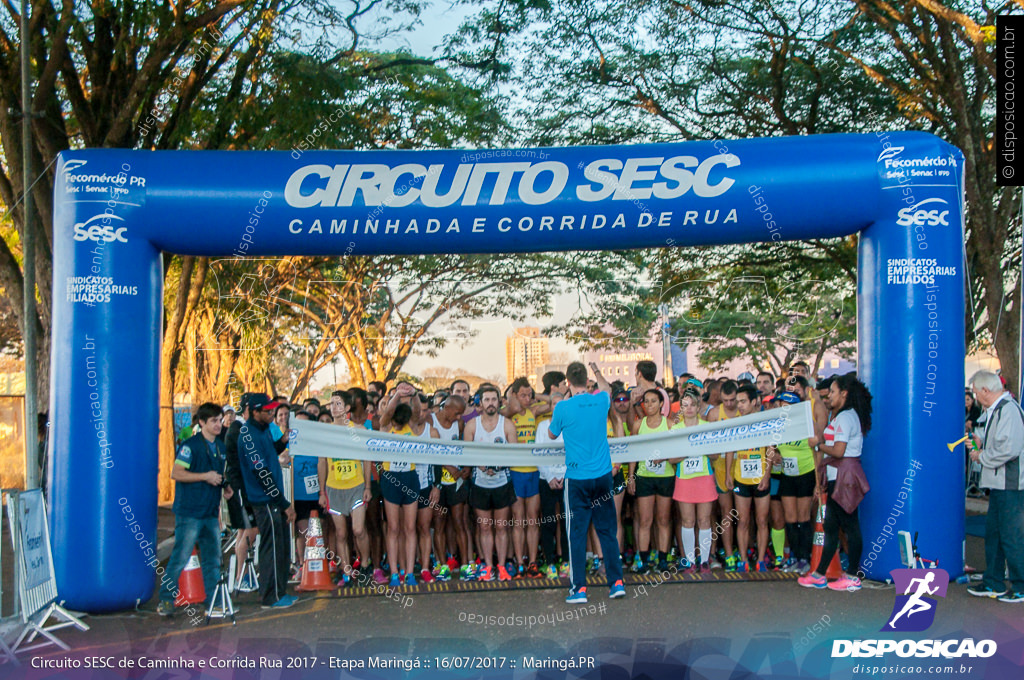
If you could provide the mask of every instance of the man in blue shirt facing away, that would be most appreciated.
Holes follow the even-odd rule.
[[[566,603],[587,603],[585,558],[588,529],[592,521],[603,551],[611,598],[625,597],[620,552],[616,536],[617,524],[614,502],[612,468],[607,437],[607,421],[610,404],[611,387],[593,362],[592,366],[600,391],[595,394],[587,392],[587,369],[581,362],[572,362],[566,372],[571,398],[559,402],[554,409],[549,431],[553,437],[563,436],[565,446],[566,470],[564,489],[564,503],[568,516],[568,532],[572,588]]]

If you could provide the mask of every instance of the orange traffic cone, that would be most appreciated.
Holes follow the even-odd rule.
[[[180,574],[178,585],[179,593],[174,602],[177,607],[205,602],[206,596],[198,553],[195,546],[185,567]]]
[[[332,581],[328,570],[324,538],[318,512],[314,510],[310,512],[310,517],[308,521],[307,538],[300,583],[296,590],[302,591],[331,590],[336,588]]]
[[[823,492],[819,498],[819,504],[815,523],[811,561],[811,571],[819,573],[818,568],[820,561],[824,543],[824,531],[823,524],[825,516],[828,495]],[[832,561],[828,567],[826,578],[831,579],[836,579],[841,578],[843,574],[838,552],[834,554]]]

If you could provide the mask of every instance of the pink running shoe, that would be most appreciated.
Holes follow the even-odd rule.
[[[384,584],[388,582],[388,579],[382,569],[376,568],[373,573],[373,577],[374,581],[378,584]]]
[[[812,570],[805,575],[798,578],[798,584],[803,587],[816,588],[820,589],[829,586],[828,582],[826,577],[817,575]]]
[[[828,588],[835,591],[842,591],[853,592],[861,589],[861,582],[859,578],[844,574],[842,577],[827,584]]]

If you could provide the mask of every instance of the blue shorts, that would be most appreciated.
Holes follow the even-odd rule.
[[[539,494],[539,471],[529,472],[519,472],[510,470],[512,484],[517,498],[529,498]]]
[[[397,505],[402,506],[418,502],[420,494],[419,477],[414,469],[413,471],[399,472],[382,471],[380,477],[381,492],[385,501]]]

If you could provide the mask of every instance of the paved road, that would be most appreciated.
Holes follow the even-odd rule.
[[[92,676],[95,671],[12,670],[0,666],[0,673],[12,677],[198,677],[266,678],[349,677],[348,670],[328,666],[383,658],[418,659],[423,667],[404,675],[397,670],[355,669],[351,677],[439,677],[437,662],[504,663],[503,672],[443,670],[444,677],[533,677],[523,666],[537,659],[591,658],[605,670],[600,676],[579,671],[580,678],[679,677],[684,664],[694,667],[690,677],[774,677],[855,677],[852,660],[831,661],[831,640],[884,637],[878,633],[893,605],[894,589],[865,589],[857,593],[808,590],[789,582],[672,584],[630,588],[626,599],[609,602],[605,588],[591,588],[591,604],[584,608],[564,605],[565,589],[547,589],[386,597],[340,598],[307,596],[292,608],[278,612],[259,609],[252,594],[240,596],[237,626],[224,621],[194,627],[183,615],[164,620],[151,611],[89,617],[90,631],[61,630],[60,636],[74,647],[70,656],[54,651],[42,652],[35,663],[63,663],[88,656],[110,656],[148,665],[143,659],[183,659],[210,663],[211,659],[242,659],[230,663],[317,663],[316,670],[286,668],[193,670],[139,669]],[[987,662],[988,672],[957,677],[1024,677],[1024,644],[1024,607],[970,597],[962,586],[952,584],[926,637],[992,638],[1001,644],[998,655]],[[969,563],[982,547],[979,539],[969,539]]]

